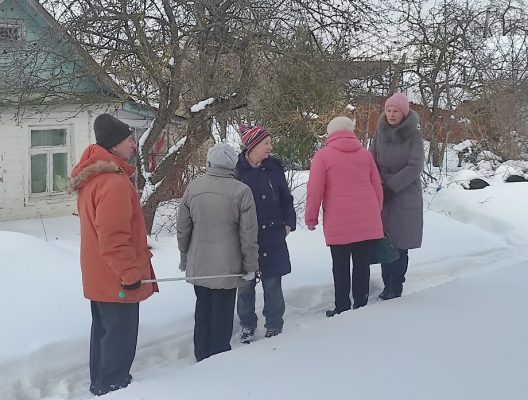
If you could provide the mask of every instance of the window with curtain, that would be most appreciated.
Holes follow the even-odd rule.
[[[31,142],[30,193],[34,195],[45,194],[51,194],[65,192],[67,183],[68,171],[68,153],[69,149],[68,132],[67,128],[50,128],[46,129],[32,128],[30,142]]]

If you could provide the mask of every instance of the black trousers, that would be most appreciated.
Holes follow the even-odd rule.
[[[200,361],[212,355],[231,350],[230,341],[233,331],[234,313],[236,293],[237,289],[212,289],[200,286],[194,286],[196,297],[195,316],[194,339],[194,353],[197,361]]]
[[[405,281],[405,275],[407,271],[408,267],[408,249],[398,249],[400,256],[397,260],[392,263],[385,264],[381,264],[382,273],[382,277],[385,287],[391,291],[397,294],[401,295],[403,288],[403,284]]]
[[[139,322],[139,303],[112,303],[91,301],[92,322],[90,344],[90,371],[91,387],[95,389],[107,389],[112,385],[120,386],[125,382],[130,380],[130,369],[135,356],[137,342]]]
[[[367,304],[369,295],[370,265],[371,255],[373,248],[373,241],[369,240],[343,245],[330,245],[332,257],[332,268],[334,280],[335,298],[335,309],[340,312],[351,308],[350,293],[351,286],[350,267],[350,259],[352,255],[353,266],[352,275],[352,294],[354,301],[354,308],[362,307]]]

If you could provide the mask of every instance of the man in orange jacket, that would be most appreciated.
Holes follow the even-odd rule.
[[[145,222],[135,188],[130,179],[136,169],[127,162],[136,150],[128,125],[108,114],[101,114],[94,121],[96,144],[91,145],[84,151],[78,164],[74,167],[69,184],[71,191],[77,191],[77,205],[80,219],[81,241],[80,258],[84,296],[91,301],[92,323],[90,345],[90,391],[97,396],[128,386],[132,379],[130,370],[136,351],[139,321],[139,302],[148,298],[158,289],[156,284],[142,284],[141,280],[155,278],[150,259],[152,255],[147,244]]]

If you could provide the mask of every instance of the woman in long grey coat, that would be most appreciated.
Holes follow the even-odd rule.
[[[423,228],[423,201],[420,174],[423,168],[424,158],[423,136],[418,127],[419,123],[419,118],[417,113],[409,108],[409,101],[403,93],[397,93],[386,100],[385,111],[379,118],[376,132],[370,148],[379,170],[384,190],[384,202],[382,216],[384,229],[400,253],[399,259],[389,264],[381,264],[384,288],[379,297],[383,301],[401,296],[408,266],[408,250],[421,247]]]

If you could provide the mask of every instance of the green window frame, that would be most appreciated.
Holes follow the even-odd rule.
[[[47,196],[55,194],[61,194],[66,192],[69,164],[69,129],[64,127],[32,127],[30,130],[30,173],[29,192],[31,196]]]

